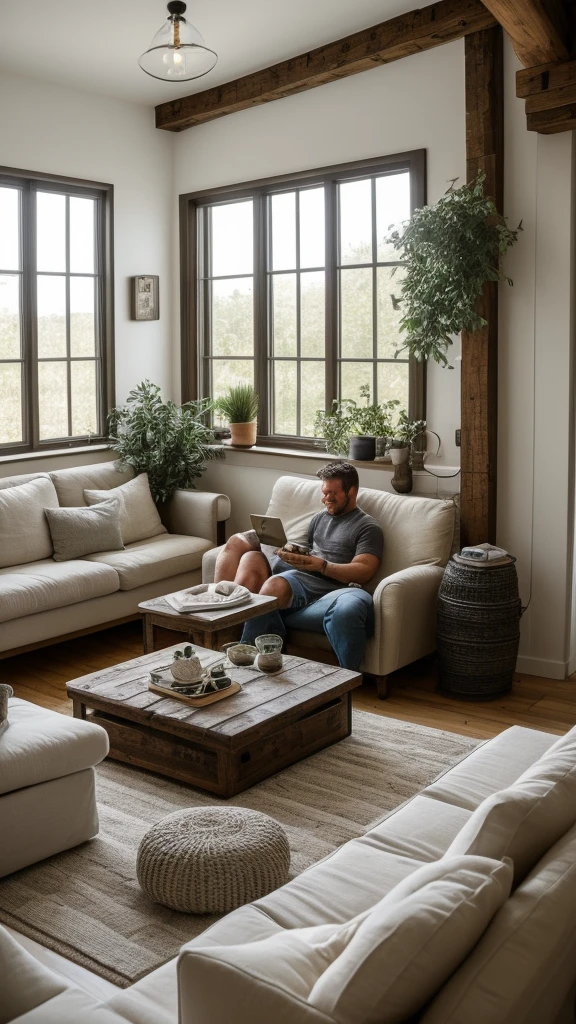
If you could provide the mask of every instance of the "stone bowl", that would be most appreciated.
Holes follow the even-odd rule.
[[[253,664],[258,653],[257,648],[251,644],[241,643],[232,643],[222,648],[230,662],[237,666],[249,666]]]

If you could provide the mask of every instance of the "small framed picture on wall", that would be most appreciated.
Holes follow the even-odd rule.
[[[132,320],[144,321],[159,320],[159,277],[155,275],[140,275],[132,278]]]

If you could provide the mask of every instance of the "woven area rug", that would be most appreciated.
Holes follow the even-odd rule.
[[[218,803],[218,798],[142,770],[107,761],[97,768],[100,833],[96,839],[16,873],[0,882],[0,921],[121,987],[126,987],[177,954],[180,946],[207,928],[217,918],[182,914],[152,903],[140,890],[134,874],[138,843],[150,826],[166,815],[181,808]],[[291,871],[294,876],[348,840],[366,831],[379,818],[414,794],[476,746],[477,740],[364,712],[354,712],[352,736],[304,760],[232,799],[229,803],[262,811],[279,820],[288,834],[292,855]]]

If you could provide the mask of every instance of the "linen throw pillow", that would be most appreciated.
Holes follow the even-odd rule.
[[[0,568],[10,567],[50,558],[53,553],[52,543],[44,511],[46,507],[58,508],[58,500],[55,488],[50,479],[46,477],[41,477],[23,484],[0,489]]]
[[[454,839],[445,856],[468,854],[499,858],[510,857],[514,863],[514,886],[518,885],[549,848],[563,836],[576,822],[576,729],[572,729],[566,736],[562,737],[537,761],[526,770],[512,786],[494,794],[481,803]]]
[[[510,893],[513,865],[477,857],[460,857],[424,865],[389,892],[378,904],[344,924],[329,924],[309,928],[287,929],[266,939],[235,946],[188,946],[181,951],[178,966],[178,985],[183,998],[189,995],[199,1019],[223,1020],[222,992],[228,1005],[249,1005],[250,1024],[268,1024],[276,1019],[325,1022],[329,1019],[344,1024],[390,1024],[404,1020],[425,1004],[466,956]]]
[[[161,520],[151,495],[147,473],[142,473],[131,480],[117,487],[107,490],[84,490],[84,497],[87,504],[92,505],[113,498],[119,500],[120,527],[124,544],[128,544],[155,536],[161,533],[167,532]]]
[[[122,549],[124,547],[120,530],[118,501],[106,501],[88,508],[84,507],[72,508],[45,509],[54,549],[53,557],[55,561],[65,561],[76,558],[80,558],[91,553]]]
[[[513,871],[511,862],[466,856],[447,858],[423,866],[404,880],[379,902],[359,925],[344,951],[319,978],[308,997],[309,1004],[343,1024],[399,1024],[425,1004],[466,957],[510,894]]]

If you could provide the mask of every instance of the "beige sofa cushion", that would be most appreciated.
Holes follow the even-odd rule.
[[[119,519],[119,506],[116,500],[104,501],[89,508],[83,506],[79,508],[71,507],[45,510],[54,549],[54,561],[65,561],[81,557],[94,552],[113,549],[123,549],[123,545]]]
[[[515,885],[520,882],[549,848],[576,823],[576,728],[553,746],[521,775],[514,785],[487,798],[471,816],[447,851],[446,855],[471,854],[500,858],[507,856],[513,860],[515,868]]]
[[[48,477],[39,477],[18,486],[0,489],[0,568],[19,565],[51,557],[53,552],[52,543],[44,508],[58,508],[58,498],[54,487]]]
[[[126,546],[125,550],[96,553],[86,556],[86,560],[111,567],[118,574],[121,591],[131,590],[149,583],[181,574],[196,569],[201,565],[203,553],[213,546],[210,541],[194,537],[166,534],[162,536],[151,537]]]
[[[455,857],[424,866],[389,893],[359,924],[344,950],[320,976],[308,998],[310,1004],[343,1024],[399,1024],[425,1004],[467,955],[509,895],[512,882],[512,864],[479,857]]]
[[[421,1024],[538,1024],[573,1019],[573,1005],[564,1017],[561,1012],[568,992],[573,989],[576,958],[576,825],[551,848],[497,914],[479,943],[436,997],[422,1019]]]
[[[202,976],[208,971],[226,989],[230,1006],[243,1004],[247,977],[253,986],[247,1017],[252,1024],[268,1024],[276,1018],[272,995],[294,1001],[292,1019],[301,1020],[304,1006],[320,1015],[319,1019],[337,1021],[341,1024],[390,1024],[403,1021],[435,992],[444,979],[461,961],[509,894],[512,877],[512,865],[478,858],[455,858],[452,862],[442,861],[421,867],[372,908],[343,923],[286,930],[266,938],[228,946],[203,945],[201,937],[182,951],[178,967],[180,981],[189,992],[204,984]],[[211,1003],[209,993],[198,1013],[198,1019],[217,1022],[218,996]]]
[[[12,792],[19,789],[75,773],[94,766],[107,756],[109,745],[107,733],[99,726],[46,709],[18,698],[11,698],[9,704],[9,724],[0,741],[0,794]]]
[[[81,506],[86,504],[84,497],[84,489],[109,489],[117,487],[134,477],[134,472],[130,466],[119,471],[120,462],[115,461],[101,463],[64,469],[51,472],[50,476],[57,492],[60,506],[65,507]]]
[[[143,473],[126,483],[108,490],[84,490],[84,497],[87,505],[93,505],[112,498],[118,501],[119,507],[120,527],[124,544],[128,544],[155,536],[166,532],[166,528],[162,523],[155,505],[151,496],[147,474]]]
[[[94,565],[82,559],[58,563],[51,559],[0,570],[0,623],[26,616],[82,602],[86,600],[111,594],[119,590],[119,576],[109,565]]]

